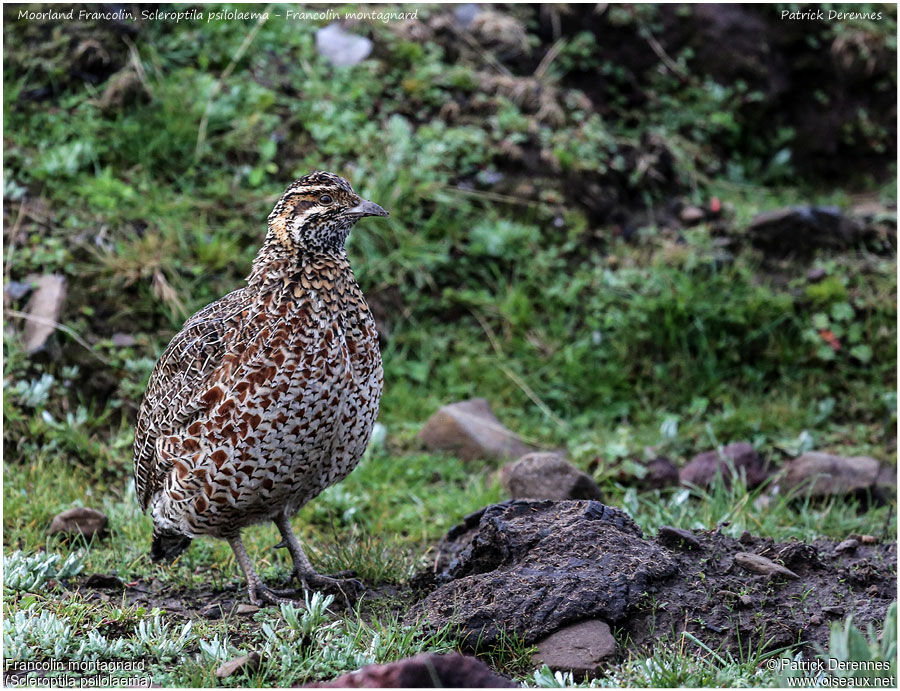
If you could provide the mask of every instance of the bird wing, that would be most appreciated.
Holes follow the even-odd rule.
[[[241,288],[212,303],[190,317],[162,354],[151,375],[137,418],[134,441],[134,475],[136,492],[142,509],[146,510],[150,500],[170,468],[158,456],[156,449],[157,439],[182,426],[201,408],[202,403],[197,396],[206,389],[205,384],[221,363],[227,352],[226,334],[240,324],[247,288]]]

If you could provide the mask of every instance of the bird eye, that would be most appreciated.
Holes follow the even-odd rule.
[[[331,196],[327,194],[322,194],[319,199],[320,203],[324,204],[328,204],[332,203],[333,200]]]

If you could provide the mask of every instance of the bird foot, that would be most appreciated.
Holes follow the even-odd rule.
[[[273,590],[261,583],[255,586],[248,586],[248,593],[251,604],[258,607],[264,607],[268,605],[273,605],[277,607],[286,603],[293,603],[302,593],[296,590]]]
[[[318,590],[335,593],[340,593],[347,602],[355,598],[365,590],[365,586],[359,579],[353,578],[354,571],[342,571],[331,577],[314,572],[302,572],[296,569],[292,573],[291,578],[299,582],[303,590],[309,591]]]

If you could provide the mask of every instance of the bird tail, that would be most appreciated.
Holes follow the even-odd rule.
[[[152,562],[171,562],[178,556],[188,548],[191,542],[191,538],[177,531],[161,527],[154,525],[150,556]]]

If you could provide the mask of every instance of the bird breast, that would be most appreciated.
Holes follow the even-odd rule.
[[[173,464],[154,514],[188,534],[217,534],[268,518],[281,511],[292,513],[322,490],[346,476],[358,463],[371,435],[380,400],[383,374],[374,322],[359,290],[331,291],[284,286],[290,289],[266,296],[256,308],[243,310],[230,336],[229,352],[201,398],[203,411],[188,427],[167,437],[159,452],[169,455]]]

